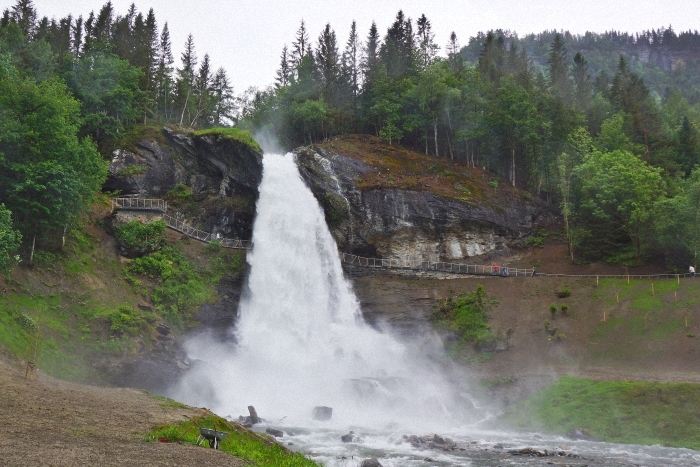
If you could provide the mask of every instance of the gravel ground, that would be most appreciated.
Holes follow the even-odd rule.
[[[5,467],[60,466],[188,466],[245,466],[246,462],[219,451],[194,446],[142,441],[143,435],[156,425],[176,422],[200,416],[204,410],[193,408],[175,408],[161,406],[162,402],[143,391],[132,389],[118,389],[81,385],[64,382],[39,373],[34,381],[24,380],[24,369],[7,362],[0,361],[0,413],[2,420],[0,431],[0,465]]]

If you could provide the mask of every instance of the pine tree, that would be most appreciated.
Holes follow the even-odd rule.
[[[228,122],[234,120],[235,102],[234,100],[233,89],[230,84],[224,68],[220,67],[214,76],[211,88],[214,101],[213,112],[213,125],[220,126]]]
[[[585,111],[589,109],[591,104],[593,87],[591,77],[588,71],[588,64],[584,56],[578,51],[573,58],[573,65],[572,72],[575,96],[575,103],[578,109]]]
[[[362,69],[364,77],[363,90],[365,92],[371,88],[371,84],[375,81],[379,71],[379,53],[381,45],[377,26],[373,20],[363,52]]]
[[[282,52],[280,56],[280,67],[277,71],[275,80],[277,89],[278,88],[286,87],[290,82],[291,75],[290,58],[287,45],[285,44],[283,48]]]
[[[172,111],[171,98],[173,84],[172,75],[174,59],[172,53],[171,41],[167,22],[166,21],[160,36],[158,56],[158,65],[156,73],[156,85],[157,93],[156,102],[159,109],[162,113],[166,122],[171,120],[170,113]]]
[[[291,59],[294,66],[296,69],[300,64],[300,63],[303,58],[307,53],[310,48],[310,43],[304,20],[302,18],[300,26],[296,34],[296,40],[292,44],[292,52]]]
[[[453,73],[460,71],[463,67],[463,62],[462,57],[460,51],[460,47],[458,39],[456,34],[453,30],[450,35],[449,40],[447,47],[448,60],[450,65],[450,68]]]
[[[37,12],[32,0],[17,0],[15,5],[11,9],[9,15],[10,19],[17,23],[23,35],[29,38],[33,36],[38,16]]]
[[[553,94],[559,99],[569,103],[572,92],[572,86],[569,77],[569,67],[567,63],[567,51],[562,36],[557,33],[550,47],[548,59],[549,70],[548,71],[549,84]]]
[[[343,73],[350,90],[353,99],[356,99],[359,93],[360,69],[360,43],[355,20],[353,20],[351,24],[351,28],[349,36],[343,56]]]
[[[423,13],[420,18],[415,22],[418,28],[417,33],[417,37],[419,45],[421,66],[424,71],[434,60],[440,48],[434,41],[434,35],[432,31],[432,27],[430,22]]]
[[[318,39],[318,46],[316,50],[316,62],[320,76],[324,96],[329,103],[337,103],[339,91],[340,67],[340,60],[335,32],[328,22]]]
[[[78,57],[81,51],[83,34],[83,20],[82,16],[79,16],[75,23],[73,27],[72,33],[71,50],[75,58]]]
[[[184,50],[181,55],[182,68],[177,70],[178,77],[176,82],[177,96],[177,104],[181,111],[179,122],[180,126],[183,124],[186,113],[188,117],[188,122],[191,115],[189,109],[191,96],[195,81],[195,71],[197,64],[197,60],[193,38],[192,34],[189,34],[186,41]]]

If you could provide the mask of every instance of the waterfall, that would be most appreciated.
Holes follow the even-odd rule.
[[[427,420],[441,423],[453,416],[460,404],[451,399],[452,390],[435,362],[424,357],[425,346],[420,350],[366,324],[350,283],[344,276],[336,245],[325,223],[323,211],[299,174],[293,155],[265,154],[263,162],[263,173],[253,234],[254,250],[247,256],[251,266],[247,291],[240,304],[237,323],[230,342],[223,344],[205,335],[196,336],[185,344],[192,367],[170,394],[193,405],[210,407],[222,415],[245,415],[247,405],[254,405],[261,416],[270,419],[286,418],[295,423],[309,423],[313,406],[333,407],[333,424],[383,425],[391,422],[415,424],[425,429]]]

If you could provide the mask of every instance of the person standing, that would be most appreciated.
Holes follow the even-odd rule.
[[[691,277],[694,278],[696,277],[695,272],[695,268],[691,265],[689,268],[689,272]]]

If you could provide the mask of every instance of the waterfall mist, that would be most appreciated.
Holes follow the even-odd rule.
[[[223,343],[204,334],[190,338],[185,347],[192,365],[183,378],[171,391],[172,396],[194,405],[208,407],[222,415],[247,414],[247,405],[254,405],[261,417],[276,421],[286,416],[286,422],[301,425],[310,424],[313,406],[331,406],[334,418],[328,423],[339,427],[352,425],[382,427],[392,422],[405,427],[434,428],[459,425],[479,417],[460,384],[449,381],[444,372],[444,360],[426,357],[427,353],[440,354],[436,340],[416,338],[416,342],[402,341],[365,323],[351,285],[344,276],[335,242],[326,225],[322,209],[299,175],[293,155],[266,154],[253,234],[254,248],[247,257],[251,267],[247,289],[241,301],[236,325],[229,342]]]

